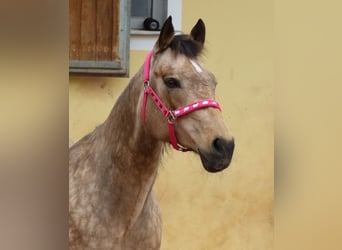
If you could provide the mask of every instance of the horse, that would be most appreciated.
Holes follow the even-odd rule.
[[[144,64],[131,80],[116,102],[107,119],[92,132],[81,139],[70,148],[69,163],[69,249],[109,249],[134,249],[149,250],[160,249],[161,242],[162,222],[159,205],[152,189],[165,148],[170,143],[173,148],[183,152],[190,151],[198,154],[204,167],[208,172],[215,173],[227,168],[231,161],[235,145],[233,135],[224,123],[220,105],[214,100],[216,81],[215,76],[204,67],[199,58],[203,49],[205,40],[205,24],[200,18],[189,35],[175,34],[171,15],[162,26],[157,42],[147,56]]]

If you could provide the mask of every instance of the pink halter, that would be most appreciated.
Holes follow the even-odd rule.
[[[177,143],[177,140],[175,132],[174,124],[174,120],[180,117],[200,109],[205,108],[211,107],[219,109],[221,111],[220,105],[214,100],[210,99],[203,99],[186,105],[175,110],[169,110],[166,106],[161,100],[157,94],[152,88],[149,83],[150,77],[150,69],[152,56],[153,52],[151,50],[147,56],[145,60],[144,67],[144,96],[142,110],[142,114],[143,120],[145,123],[146,115],[147,96],[150,96],[153,101],[163,114],[168,120],[169,133],[170,141],[174,149],[184,152],[192,150],[191,149],[184,147]]]

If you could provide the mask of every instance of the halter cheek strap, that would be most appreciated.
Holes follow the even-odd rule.
[[[168,120],[169,134],[170,142],[174,149],[184,152],[192,150],[183,146],[178,144],[175,131],[174,121],[178,118],[200,109],[211,107],[219,109],[221,111],[220,105],[214,100],[210,99],[205,99],[194,102],[186,105],[175,110],[170,110],[162,101],[157,94],[149,84],[150,76],[150,70],[151,60],[153,52],[150,51],[147,56],[145,60],[144,67],[144,93],[142,109],[142,116],[144,123],[146,120],[146,108],[148,96],[150,96],[153,101],[162,113]]]

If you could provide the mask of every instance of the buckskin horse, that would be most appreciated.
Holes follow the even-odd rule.
[[[224,124],[220,106],[214,99],[216,80],[213,74],[206,70],[199,59],[205,40],[205,24],[200,18],[189,35],[175,35],[171,16],[163,25],[158,39],[152,51],[148,53],[144,64],[131,80],[129,84],[118,99],[105,122],[70,148],[69,171],[69,249],[135,249],[149,250],[160,249],[162,224],[159,206],[152,189],[165,146],[169,143],[174,149],[185,152],[191,151],[199,155],[204,168],[209,172],[217,172],[223,170],[231,163],[234,147],[234,139],[229,130]]]

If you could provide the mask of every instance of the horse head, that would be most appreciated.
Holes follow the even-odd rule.
[[[167,142],[172,137],[172,133],[171,129],[173,129],[178,144],[173,146],[182,150],[187,149],[199,154],[204,168],[209,172],[218,172],[228,167],[231,161],[234,149],[234,139],[229,129],[225,126],[220,107],[214,100],[217,81],[214,75],[205,68],[199,57],[203,49],[205,40],[205,23],[200,18],[192,29],[189,35],[176,35],[174,29],[171,16],[164,23],[158,39],[151,53],[151,58],[145,63],[150,63],[147,74],[149,79],[145,82],[153,91],[152,98],[156,95],[161,100],[150,101],[146,103],[146,111],[146,119],[145,124],[146,128],[151,135],[159,140]],[[177,112],[189,111],[184,115],[177,117]],[[160,112],[163,108],[163,104],[165,112]],[[172,122],[174,128],[169,127]],[[203,105],[202,109],[197,106]]]

